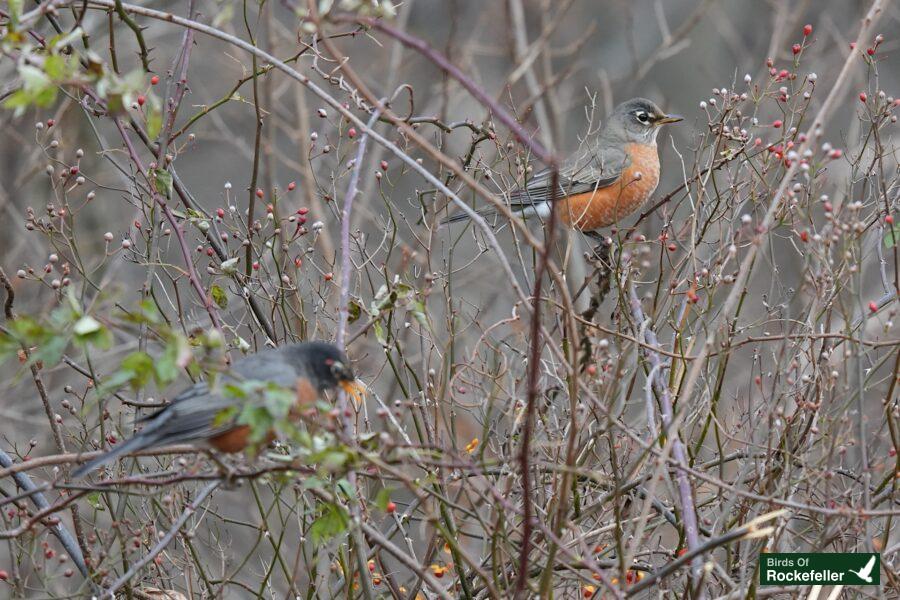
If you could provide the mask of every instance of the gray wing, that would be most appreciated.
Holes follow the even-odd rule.
[[[516,209],[577,194],[590,192],[610,186],[618,180],[622,172],[630,163],[628,156],[620,148],[595,146],[591,149],[566,161],[559,170],[557,194],[552,193],[553,170],[547,169],[538,172],[526,183],[525,187],[513,190],[510,194],[510,204]]]
[[[169,444],[200,441],[224,432],[231,428],[231,424],[227,423],[216,426],[212,424],[220,413],[234,404],[234,399],[225,397],[218,393],[211,392],[206,382],[199,382],[177,395],[168,406],[142,419],[148,423],[142,431],[142,435],[153,436],[158,444]]]
[[[198,382],[177,395],[167,407],[141,420],[149,423],[145,431],[154,431],[162,443],[176,443],[203,440],[229,430],[233,425],[228,422],[214,426],[215,418],[225,410],[235,405],[235,398],[223,396],[218,390],[211,390],[206,382]],[[260,352],[234,362],[229,372],[220,375],[220,385],[237,381],[254,380],[268,382],[287,388],[294,388],[298,374],[297,367],[286,360],[280,349]]]

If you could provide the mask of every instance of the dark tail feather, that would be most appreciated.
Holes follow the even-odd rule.
[[[71,473],[71,479],[79,478],[103,465],[107,464],[128,453],[143,449],[153,444],[153,439],[138,433],[137,435],[111,450],[86,463]]]

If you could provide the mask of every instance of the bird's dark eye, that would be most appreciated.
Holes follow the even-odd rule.
[[[635,118],[641,123],[646,124],[650,123],[650,117],[648,113],[644,111],[639,110],[634,113]]]

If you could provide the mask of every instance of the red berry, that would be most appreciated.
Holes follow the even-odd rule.
[[[587,366],[586,371],[588,375],[592,376],[596,375],[597,371],[597,366],[592,364]]]
[[[0,569],[0,581],[6,581],[9,579],[9,575],[7,571],[5,570]]]
[[[259,270],[260,266],[259,262],[253,262],[252,265],[252,269],[255,270]]]
[[[868,305],[870,312],[875,313],[877,312],[879,307],[878,306],[876,302],[872,301],[870,301]]]
[[[677,248],[676,244],[672,243],[671,243],[667,246],[669,251],[673,252],[677,250]]]
[[[884,220],[886,224],[890,225],[894,223],[894,219],[892,215],[887,215]]]
[[[859,100],[864,103],[868,102],[867,101],[867,95],[865,92],[861,92],[859,95]]]
[[[156,85],[158,84],[160,80],[158,76],[157,75],[153,75],[150,80],[151,85]]]
[[[296,268],[300,268],[302,265],[302,259],[298,257],[296,259],[295,257],[294,263]]]
[[[788,71],[784,69],[780,71],[778,75],[778,79],[784,79],[788,77],[789,76],[789,72]]]
[[[293,181],[289,183],[287,187],[288,191],[293,191],[296,187],[296,182]]]
[[[874,54],[876,53],[875,49],[870,47],[871,48],[867,48],[866,53],[870,56],[876,55]]]
[[[781,120],[775,120],[773,123],[773,127],[776,128],[780,128],[782,125],[783,124]]]
[[[393,501],[389,501],[386,506],[386,509],[389,514],[391,514],[395,513],[396,509],[396,505]]]
[[[804,36],[808,36],[812,34],[813,30],[813,26],[810,24],[808,24],[804,26],[803,31]]]
[[[55,120],[53,119],[48,119],[46,122],[47,127],[50,128],[54,126],[55,122]]]
[[[380,163],[380,167],[383,171],[387,171],[389,166],[387,161],[383,160]]]
[[[803,47],[799,44],[794,44],[792,47],[792,52],[794,55],[798,55],[801,51]]]
[[[258,198],[262,198],[264,195],[264,193],[262,189],[257,189],[255,193]]]
[[[271,214],[272,213],[274,212],[274,206],[271,204],[267,204],[266,208],[266,212]]]
[[[809,236],[808,231],[804,231],[800,233],[800,238],[804,243],[808,242]]]
[[[143,106],[145,104],[146,100],[145,96],[141,95],[140,94],[137,98],[137,102],[139,106]]]
[[[325,281],[331,281],[333,278],[333,273],[329,272],[327,273],[325,273],[323,277],[324,277]]]
[[[225,213],[224,209],[220,208],[218,208],[216,212],[216,213],[219,218],[223,218],[225,214]]]
[[[309,211],[310,210],[306,207],[302,207],[297,210],[297,214],[302,215],[306,215]]]
[[[856,44],[855,42],[851,42],[849,45],[850,49],[853,50],[856,48]]]
[[[357,133],[357,131],[355,128],[351,127],[348,131],[348,137],[352,138],[351,139],[356,137]]]
[[[842,157],[842,150],[840,149],[836,149],[832,150],[829,156],[833,159],[838,159]]]

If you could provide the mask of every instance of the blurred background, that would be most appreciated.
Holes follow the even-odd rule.
[[[621,101],[641,95],[686,118],[659,135],[662,175],[655,200],[675,190],[716,154],[707,137],[724,90],[739,94],[768,83],[770,68],[795,70],[792,44],[804,42],[803,25],[812,24],[792,86],[818,74],[810,115],[792,123],[804,130],[843,64],[869,3],[855,0],[760,1],[728,0],[405,0],[390,21],[442,53],[524,125],[543,144],[564,157]],[[515,439],[515,416],[495,430],[497,416],[484,406],[522,397],[527,324],[502,322],[520,307],[482,234],[458,227],[435,227],[447,200],[383,148],[370,140],[352,220],[354,273],[351,294],[364,314],[350,325],[351,336],[366,322],[366,308],[395,277],[410,284],[428,307],[429,335],[401,321],[388,323],[389,342],[361,330],[348,347],[358,370],[381,404],[391,410],[425,396],[458,402],[433,442],[460,450],[472,439],[493,435],[498,455]],[[249,293],[258,297],[279,339],[334,339],[339,275],[339,215],[357,146],[347,122],[306,88],[276,70],[259,77],[257,95],[263,126],[258,130],[250,58],[230,44],[197,33],[188,72],[188,91],[177,116],[174,167],[197,207],[209,215],[225,210],[223,247],[245,267],[239,226],[255,188],[262,190],[255,214],[265,220],[266,205],[275,203],[281,218],[306,208],[306,235],[291,238],[283,256],[261,250],[261,266],[248,280]],[[52,283],[64,262],[80,263],[90,277],[70,275],[78,297],[87,307],[136,306],[148,273],[145,246],[148,199],[130,183],[134,170],[111,120],[91,117],[89,102],[71,87],[52,106],[0,113],[0,264],[13,281],[17,314],[45,315],[63,299]],[[380,34],[332,22],[329,33],[348,33],[332,40],[377,98],[395,95],[394,112],[418,118],[417,132],[482,176],[487,167],[494,175],[484,184],[503,192],[520,179],[530,155],[495,121],[498,143],[472,143],[491,116],[483,105],[421,55]],[[298,7],[288,1],[246,5],[231,0],[197,1],[197,19],[246,40],[285,60],[305,49],[294,66],[343,103],[355,101],[334,60],[316,53]],[[877,28],[886,35],[876,54],[877,70],[857,67],[825,128],[824,138],[847,153],[865,142],[858,93],[900,95],[900,7],[890,2]],[[2,368],[0,444],[12,455],[33,457],[58,453],[28,370],[8,361]],[[267,339],[242,297],[245,291],[222,273],[196,228],[189,227],[189,244],[205,283],[217,282],[231,300],[222,308],[227,342],[263,348]],[[778,373],[792,358],[748,348],[736,354],[725,389],[729,404],[721,423],[735,433],[755,423],[751,404],[768,395],[749,384],[747,373]],[[188,334],[210,329],[209,319],[177,267],[183,261],[173,238],[161,237],[155,300],[183,317],[173,327]],[[82,412],[59,409],[69,384],[85,392],[86,377],[62,362],[43,371],[53,410],[60,413],[69,452],[99,445],[93,404]],[[781,235],[751,285],[772,304],[796,305],[806,262]],[[136,16],[151,52],[151,71],[163,79],[154,86],[145,73],[129,99],[139,93],[163,105],[172,64],[181,50],[183,29]],[[592,265],[582,257],[594,244],[573,234],[556,245],[572,294],[591,278]],[[680,196],[637,226],[649,240],[699,212],[692,197]],[[258,528],[222,524],[206,551],[235,556],[257,543]],[[40,221],[50,205],[71,207],[78,215],[65,239],[26,229],[30,207]],[[140,343],[132,331],[120,330],[109,349],[90,353],[91,369],[108,374]],[[532,287],[535,256],[502,226],[498,236],[524,289]],[[482,202],[385,122],[376,128],[477,206]],[[110,61],[109,14],[89,9],[81,22],[93,49],[105,64]],[[143,72],[134,35],[117,20],[113,27],[118,73]],[[258,512],[238,489],[213,499],[223,515],[258,525]],[[833,202],[848,201],[852,165],[834,162],[826,174]],[[629,423],[643,418],[643,375],[618,398]],[[869,263],[858,295],[866,300],[882,297],[871,240],[865,248]],[[683,275],[655,257],[641,275],[648,287]],[[20,86],[15,53],[5,52],[0,68],[4,96]],[[742,317],[770,334],[772,309],[767,303],[749,305]],[[455,362],[471,358],[468,367],[501,370],[502,393]],[[660,339],[672,339],[677,305],[659,309]],[[782,116],[772,102],[744,108],[764,124]],[[889,368],[896,348],[877,348],[866,367]],[[49,184],[74,163],[87,181]],[[881,419],[884,386],[871,387],[872,419]],[[147,1],[142,6],[185,14],[187,3]],[[137,399],[168,398],[177,386],[159,389],[150,384]],[[756,220],[769,202],[764,195],[742,206]],[[544,383],[551,398],[565,383],[549,368]],[[132,417],[115,407],[114,420],[127,435]],[[891,442],[873,435],[872,450],[886,457]],[[607,322],[618,301],[608,298],[597,319]],[[550,447],[561,440],[563,427],[540,437]],[[885,128],[881,144],[893,148],[897,127]],[[428,120],[473,123],[445,131]],[[731,243],[724,233],[709,240],[711,248]],[[546,326],[558,335],[563,320],[554,315]],[[697,435],[705,417],[693,414],[689,424]],[[281,273],[289,273],[291,293],[285,301]],[[246,597],[247,589],[229,587],[226,597]],[[430,377],[446,397],[424,391]],[[65,7],[58,18],[70,27],[74,14]],[[860,314],[858,307],[840,313],[848,322]],[[375,420],[374,400],[360,421]],[[698,451],[704,459],[717,454],[721,446]],[[43,20],[36,28],[45,37],[54,33]],[[42,589],[66,589],[65,582],[50,581]],[[870,324],[873,336],[883,331],[883,319]],[[5,544],[0,551],[0,567],[10,561]],[[887,171],[896,170],[896,154],[887,156]],[[260,568],[277,550],[266,546]],[[769,440],[762,432],[753,442],[763,448]],[[284,573],[272,586],[286,590]],[[84,369],[87,357],[71,355]],[[767,145],[774,131],[761,132]],[[368,114],[352,105],[364,122]]]

